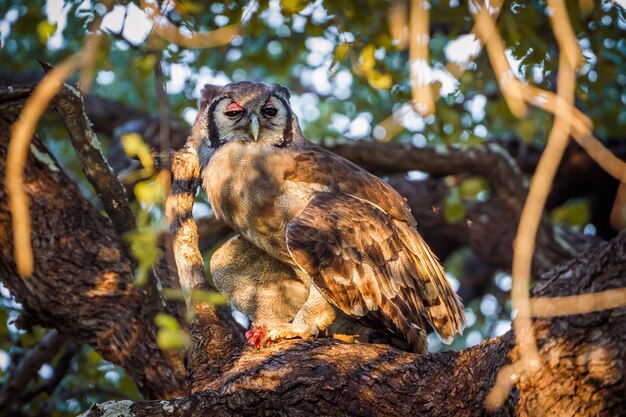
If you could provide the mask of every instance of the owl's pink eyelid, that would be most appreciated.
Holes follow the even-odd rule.
[[[227,106],[226,111],[243,111],[244,109],[242,107],[235,103],[232,103]]]
[[[275,107],[272,102],[269,101],[267,102],[263,105],[263,109],[274,108],[275,108]]]

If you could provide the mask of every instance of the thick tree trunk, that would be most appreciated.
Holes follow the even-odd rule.
[[[4,182],[7,148],[10,136],[10,125],[0,117],[0,271],[3,282],[24,307],[25,313],[20,322],[24,328],[34,323],[57,329],[61,333],[93,346],[104,358],[125,368],[147,397],[158,398],[185,394],[182,358],[163,353],[156,345],[156,330],[153,319],[160,309],[160,305],[146,305],[144,289],[133,286],[132,263],[126,256],[119,238],[108,219],[104,218],[81,194],[80,190],[62,171],[38,139],[33,141],[25,170],[25,183],[32,220],[31,238],[35,257],[35,271],[33,276],[23,279],[18,276],[13,258],[12,224]]]

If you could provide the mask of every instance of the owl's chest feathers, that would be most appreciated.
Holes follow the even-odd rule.
[[[286,255],[285,228],[306,206],[316,192],[326,191],[325,186],[287,180],[297,168],[297,163],[291,150],[256,143],[234,142],[221,146],[208,164],[203,175],[203,183],[217,217],[222,219],[257,246],[276,256],[278,251]]]

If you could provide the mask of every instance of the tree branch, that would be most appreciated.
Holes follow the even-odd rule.
[[[29,402],[38,395],[43,392],[51,395],[70,370],[72,361],[75,355],[79,352],[81,347],[77,342],[69,341],[66,346],[64,353],[59,359],[54,369],[52,378],[48,381],[40,386],[30,391],[25,392],[20,398],[20,402],[25,403]]]
[[[84,111],[82,97],[79,91],[65,83],[61,88],[55,99],[56,107],[61,115],[68,130],[73,146],[77,153],[82,169],[88,180],[94,187],[98,196],[118,233],[122,236],[135,229],[135,216],[131,210],[126,190],[102,154],[98,140]]]
[[[54,329],[47,332],[44,336],[35,346],[31,348],[15,367],[10,370],[8,377],[0,389],[0,416],[4,417],[10,414],[12,410],[12,406],[16,406],[16,399],[25,390],[27,385],[36,375],[41,366],[51,360],[61,348],[67,339]]]
[[[188,309],[195,317],[191,324],[191,333],[194,341],[194,345],[191,352],[188,379],[192,392],[196,392],[211,384],[213,379],[223,371],[224,367],[244,343],[243,330],[234,320],[228,306],[215,306],[193,299],[193,292],[200,290],[218,291],[205,278],[203,260],[198,248],[198,231],[192,216],[194,195],[199,183],[200,168],[197,154],[194,149],[186,147],[172,155],[169,166],[172,177],[171,191],[166,202],[166,211],[170,224],[170,231],[172,235],[174,252],[179,277]]]
[[[381,345],[350,345],[327,339],[284,342],[266,349],[244,351],[229,370],[203,392],[164,402],[110,402],[95,406],[81,416],[99,416],[114,409],[119,416],[255,415],[342,415],[361,416],[378,415],[481,416],[487,414],[482,401],[494,382],[498,369],[520,354],[514,350],[514,335],[510,333],[461,352],[447,352],[418,356]],[[534,326],[540,346],[541,368],[537,373],[519,382],[502,407],[490,416],[531,416],[547,410],[561,410],[568,414],[597,415],[616,415],[626,408],[626,398],[621,394],[626,388],[626,353],[623,348],[626,332],[625,307],[583,315],[535,319]],[[626,232],[614,239],[549,272],[534,290],[535,296],[553,296],[601,291],[626,286]]]

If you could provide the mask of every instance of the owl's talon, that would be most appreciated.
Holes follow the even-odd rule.
[[[320,329],[316,324],[306,325],[302,325],[290,323],[280,323],[276,324],[254,324],[254,328],[248,331],[246,334],[249,344],[259,349],[270,346],[272,344],[284,340],[298,338],[307,339],[312,338],[316,340],[320,333]]]
[[[313,324],[314,325],[309,326],[311,331],[315,333],[312,334],[313,341],[317,340],[318,337],[320,333],[320,329],[317,325]]]

